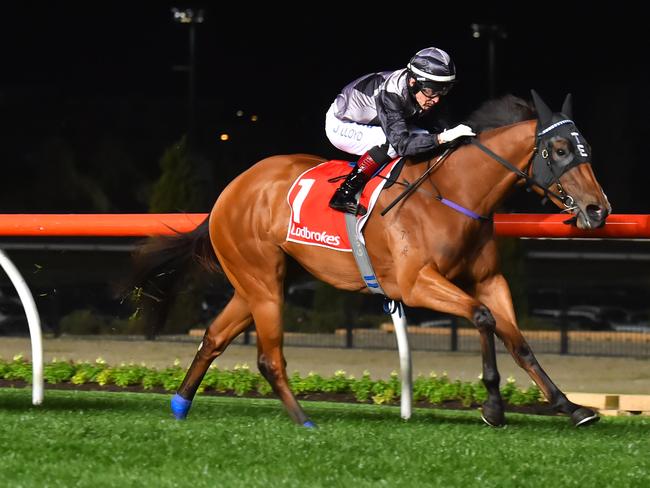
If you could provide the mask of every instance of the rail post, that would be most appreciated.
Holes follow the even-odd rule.
[[[32,294],[24,279],[17,268],[5,253],[4,251],[0,250],[0,265],[4,270],[8,276],[16,290],[23,305],[27,320],[31,339],[32,363],[32,401],[33,405],[39,405],[42,403],[44,394],[43,363],[43,353],[41,323],[39,314]]]
[[[458,351],[458,319],[455,315],[451,317],[450,332],[450,351],[454,352]]]

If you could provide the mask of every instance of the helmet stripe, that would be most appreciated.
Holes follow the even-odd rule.
[[[409,70],[410,70],[417,75],[425,78],[429,80],[441,82],[449,82],[455,80],[455,74],[450,75],[446,76],[440,76],[427,73],[421,70],[409,63],[407,66]]]

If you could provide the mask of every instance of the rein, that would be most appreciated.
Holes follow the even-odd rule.
[[[572,204],[573,198],[567,195],[561,195],[550,190],[537,181],[534,177],[532,177],[495,153],[476,139],[472,138],[470,142],[471,143],[512,172],[525,181],[528,186],[535,186],[541,189],[547,197],[551,196],[556,198],[566,206],[569,200]],[[536,150],[535,150],[527,167],[529,167],[537,152]]]
[[[448,147],[443,153],[443,154],[439,156],[434,165],[430,166],[419,178],[412,183],[408,184],[403,192],[390,204],[382,211],[380,215],[383,216],[391,210],[395,205],[408,196],[421,185],[428,175],[440,166],[440,165],[451,153],[456,147]]]
[[[391,184],[396,183],[407,187],[402,193],[382,211],[380,215],[383,216],[389,211],[398,203],[403,199],[407,197],[420,186],[427,176],[440,166],[444,161],[459,145],[448,147],[436,161],[434,165],[429,167],[415,182],[408,184],[402,183],[386,178]],[[457,203],[443,197],[436,187],[438,194],[434,196],[439,202],[459,212],[472,219],[483,221],[492,221],[492,218],[480,215],[464,207]]]
[[[555,183],[557,188],[557,192],[548,189],[548,187],[537,179],[522,171],[492,151],[477,140],[473,138],[470,142],[512,172],[525,181],[529,188],[534,186],[540,189],[544,193],[543,204],[550,197],[554,197],[565,206],[565,212],[569,212],[577,209],[578,213],[582,213],[582,210],[576,206],[573,197],[565,192],[558,178],[570,167],[565,167],[560,175],[556,174],[549,162],[547,164],[551,173],[551,177],[549,183]],[[549,155],[547,149],[542,149],[541,153],[539,153],[543,135],[547,134],[564,125],[574,125],[573,121],[565,118],[541,130],[536,131],[536,138],[533,153],[527,165],[528,169],[532,167],[534,172],[536,158],[541,158],[548,161]],[[578,217],[577,214],[563,222],[566,224],[574,224]],[[586,161],[577,160],[574,165],[581,164]]]
[[[551,190],[534,178],[494,152],[472,136],[469,142],[475,146],[524,181],[528,187],[537,187],[544,193],[543,203],[550,197],[554,197],[566,207],[566,211],[574,210],[574,199],[564,192],[557,176],[553,173],[554,181],[557,186],[557,192]],[[442,155],[438,158],[433,166],[428,167],[426,171],[414,182],[406,185],[405,190],[381,212],[381,216],[385,216],[397,203],[406,198],[421,185],[428,175],[432,173],[458,146],[454,145],[446,149]],[[474,220],[491,221],[491,217],[482,216],[444,197],[439,193],[433,197],[443,204]],[[541,136],[565,124],[574,123],[570,120],[566,119],[554,124],[537,133],[533,153],[528,163],[527,169],[533,165],[540,146]],[[564,222],[569,224],[577,220],[577,215]],[[541,156],[544,160],[548,158],[547,150],[543,150]]]

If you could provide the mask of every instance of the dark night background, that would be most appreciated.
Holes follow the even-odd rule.
[[[471,22],[500,24],[508,38],[496,41],[497,95],[509,92],[526,98],[533,87],[557,110],[567,92],[574,94],[574,118],[593,148],[595,171],[617,213],[642,213],[650,210],[644,187],[649,174],[645,153],[648,101],[647,43],[639,12],[585,11],[550,5],[514,19],[506,4],[481,12],[463,5],[453,8],[432,4],[391,5],[391,11],[354,11],[345,3],[322,9],[317,5],[310,6],[308,14],[297,8],[290,13],[279,6],[258,10],[246,5],[233,5],[229,15],[220,7],[159,2],[60,2],[48,4],[25,3],[5,9],[1,32],[3,63],[0,85],[0,151],[4,180],[0,204],[3,212],[145,212],[152,183],[160,176],[159,161],[166,148],[178,141],[187,129],[187,73],[172,68],[188,62],[188,26],[172,22],[170,6],[205,8],[206,21],[197,28],[196,47],[197,145],[210,195],[204,203],[206,212],[220,189],[235,175],[264,156],[289,152],[309,152],[331,157],[340,156],[323,135],[324,113],[342,85],[367,72],[402,68],[414,52],[431,44],[448,50],[456,62],[460,82],[445,102],[454,122],[459,121],[488,97],[487,39],[472,39]],[[520,196],[513,209],[541,211],[537,202]],[[223,131],[232,135],[228,142],[218,140]],[[258,122],[250,122],[250,115],[258,115]]]
[[[565,4],[494,3],[479,9],[464,3],[393,3],[385,9],[339,2],[325,8],[318,4],[300,7],[202,4],[118,1],[114,2],[26,2],[4,6],[0,38],[2,61],[0,81],[0,160],[3,184],[0,196],[0,213],[148,212],[165,153],[182,139],[188,128],[188,72],[177,69],[188,64],[189,27],[173,22],[170,7],[205,9],[205,22],[196,28],[196,101],[192,163],[198,198],[192,205],[176,205],[168,211],[208,211],[224,185],[259,159],[275,154],[305,152],[330,157],[344,157],[330,145],[324,133],[324,115],[339,90],[353,79],[369,72],[402,68],[416,51],[432,45],[448,50],[457,65],[459,83],[439,108],[448,112],[451,123],[459,122],[489,96],[488,40],[472,38],[471,23],[498,24],[508,37],[496,40],[496,95],[511,93],[528,99],[531,87],[537,90],[551,107],[558,111],[567,92],[574,95],[574,120],[592,146],[594,170],[616,213],[649,213],[650,203],[646,190],[649,173],[646,149],[649,131],[647,28],[641,11],[571,7]],[[128,254],[26,250],[20,241],[11,256],[27,276],[50,325],[56,326],[58,318],[81,307],[106,307],[106,283],[128,270]],[[638,308],[647,306],[647,278],[639,260],[609,261],[606,273],[601,263],[578,261],[573,268],[557,261],[537,259],[513,283],[518,296],[548,286],[562,297],[565,288],[592,291],[589,303],[604,304],[615,289],[642,290],[632,305]],[[640,243],[576,244],[542,242],[543,250],[599,250],[622,254],[645,250]],[[507,203],[506,211],[557,212],[556,208],[540,206],[539,198],[521,191]],[[537,243],[528,241],[518,256],[536,249]],[[109,315],[125,313],[113,301]],[[219,140],[222,133],[230,134],[228,142]]]

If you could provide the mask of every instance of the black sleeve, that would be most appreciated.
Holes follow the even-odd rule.
[[[439,133],[451,127],[449,120],[450,119],[448,105],[443,102],[435,106],[435,109],[423,114],[412,123],[417,126],[427,130],[432,133]]]
[[[403,101],[398,95],[384,91],[380,91],[376,98],[377,111],[380,124],[386,136],[388,141],[400,156],[409,156],[418,154],[432,150],[438,146],[436,134],[413,133],[409,131],[406,121],[403,114]]]

